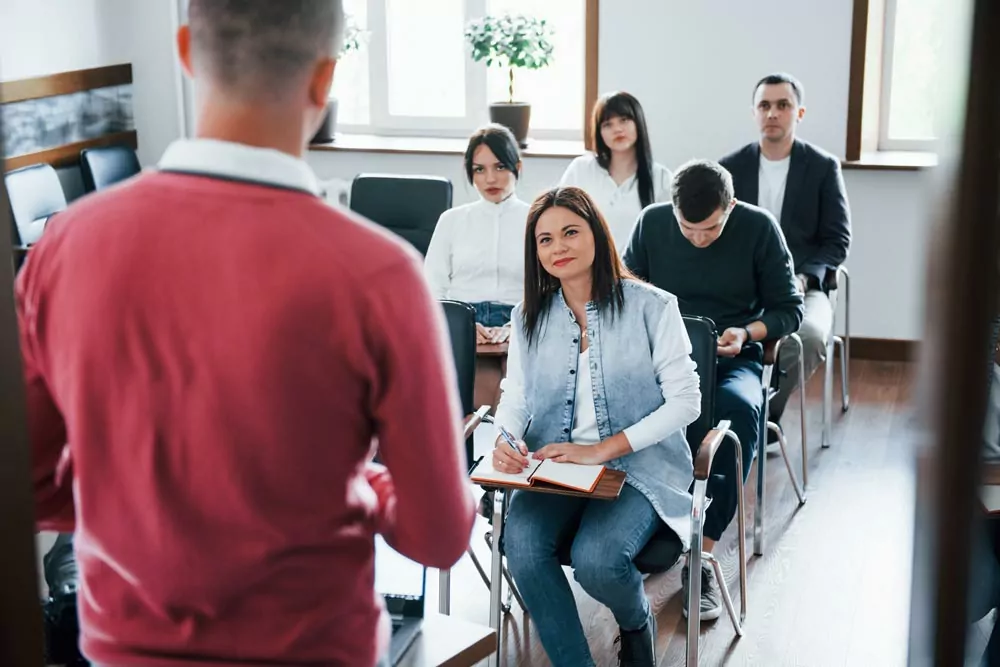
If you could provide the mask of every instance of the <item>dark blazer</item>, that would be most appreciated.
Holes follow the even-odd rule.
[[[828,270],[834,270],[846,260],[851,242],[851,218],[848,199],[839,160],[825,151],[806,142],[796,139],[793,146],[781,213],[780,225],[792,254],[796,273],[816,277],[817,283],[814,287],[822,286]],[[720,162],[733,176],[736,199],[758,206],[758,196],[760,147],[756,141],[724,157]]]

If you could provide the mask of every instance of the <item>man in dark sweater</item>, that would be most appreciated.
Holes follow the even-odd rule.
[[[711,318],[719,331],[715,419],[729,420],[743,450],[743,477],[748,476],[762,424],[763,386],[763,341],[779,338],[797,330],[803,318],[803,298],[795,280],[790,252],[774,217],[764,210],[735,200],[731,175],[719,163],[697,160],[682,166],[672,181],[672,202],[650,206],[639,217],[623,260],[635,275],[677,296],[682,314]],[[710,553],[735,515],[738,500],[731,470],[735,452],[727,439],[716,456],[707,490],[713,501],[704,519],[704,550]],[[701,614],[703,621],[718,618],[721,613],[721,595],[711,567],[703,563]],[[681,577],[687,589],[688,575],[686,566]]]

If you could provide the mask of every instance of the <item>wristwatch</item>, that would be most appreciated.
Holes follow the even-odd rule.
[[[750,343],[754,342],[753,339],[752,334],[748,326],[744,326],[743,329],[746,333],[746,339],[744,345],[750,344]]]

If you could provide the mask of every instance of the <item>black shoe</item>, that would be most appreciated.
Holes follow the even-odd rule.
[[[780,449],[778,433],[772,429],[768,428],[766,432],[767,434],[765,450],[766,453],[771,455],[780,453]]]
[[[614,643],[620,643],[619,654],[619,667],[656,667],[655,650],[656,634],[656,622],[650,606],[646,624],[641,629],[630,631],[620,628],[620,634]]]
[[[715,574],[714,569],[709,563],[702,561],[700,616],[702,622],[718,619],[721,615],[722,611],[721,593]],[[682,586],[683,596],[682,613],[686,619],[688,615],[689,581],[689,566],[685,564],[682,570]]]

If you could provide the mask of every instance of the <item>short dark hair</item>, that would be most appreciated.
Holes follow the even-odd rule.
[[[653,157],[647,124],[643,109],[637,98],[626,92],[614,92],[603,95],[595,104],[592,114],[592,140],[598,163],[605,170],[609,169],[611,160],[611,151],[604,140],[601,131],[602,125],[615,116],[635,122],[637,138],[635,148],[637,164],[637,181],[640,204],[644,208],[654,202],[655,195],[653,181]]]
[[[720,208],[727,208],[735,196],[731,174],[719,163],[708,160],[694,160],[685,164],[678,169],[672,180],[671,191],[673,204],[687,222],[699,223],[705,220]]]
[[[804,88],[800,81],[790,74],[782,72],[778,72],[769,74],[758,81],[753,90],[752,99],[755,100],[756,94],[759,88],[764,85],[772,85],[789,84],[791,87],[795,96],[797,106],[803,106],[805,98],[804,95]]]
[[[520,152],[517,141],[511,130],[500,124],[489,124],[480,128],[470,136],[464,159],[464,164],[468,182],[473,183],[473,161],[475,151],[482,145],[486,145],[502,165],[514,174],[515,178],[519,177],[519,170],[518,165],[521,159]]]
[[[561,282],[545,270],[539,260],[535,235],[539,219],[548,210],[554,207],[566,208],[588,223],[594,237],[595,252],[592,268],[592,288],[591,300],[596,303],[599,312],[610,311],[612,317],[624,307],[624,294],[622,280],[634,277],[621,262],[606,221],[593,199],[582,189],[569,186],[550,189],[535,199],[528,213],[525,236],[525,274],[523,310],[523,331],[529,346],[535,338],[553,296],[560,288]]]
[[[344,18],[341,0],[190,0],[189,13],[192,47],[192,58],[198,68],[203,68],[209,77],[233,94],[257,98],[282,92],[308,76],[310,65],[323,56],[336,57],[343,42]]]

